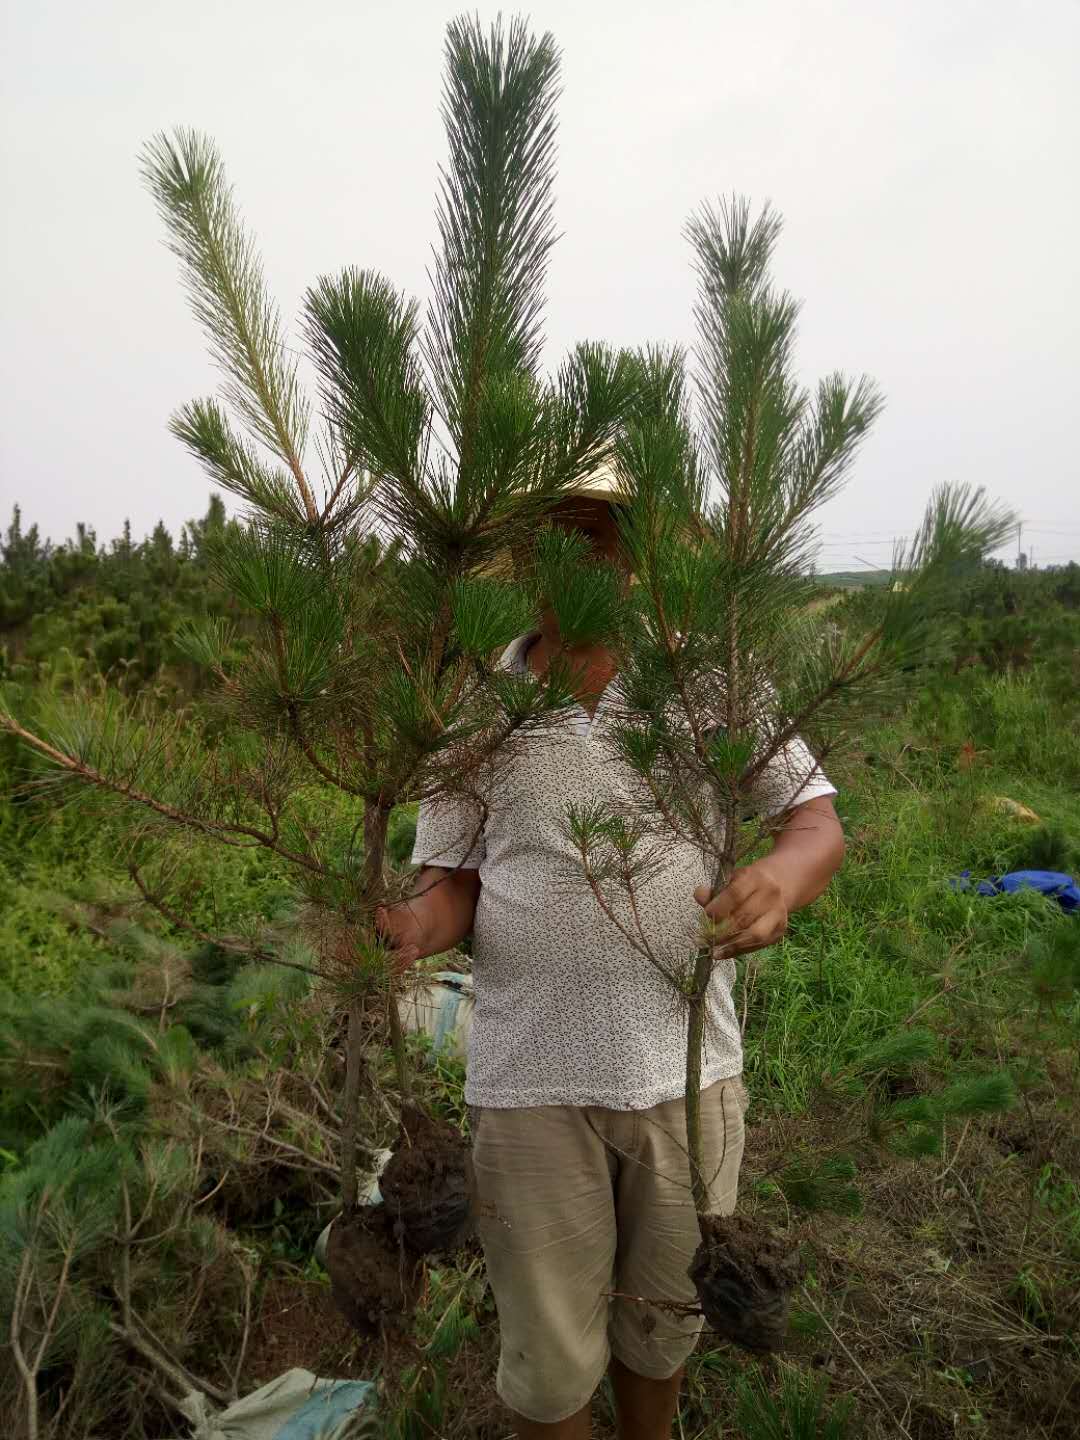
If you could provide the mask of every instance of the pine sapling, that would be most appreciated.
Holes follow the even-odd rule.
[[[796,379],[794,352],[798,303],[774,284],[769,272],[781,222],[768,207],[754,220],[745,201],[703,209],[688,225],[699,277],[696,416],[681,355],[667,356],[666,378],[628,420],[617,445],[617,464],[628,498],[621,510],[622,541],[636,580],[618,630],[619,671],[608,744],[635,780],[621,809],[591,808],[570,813],[567,825],[587,881],[607,918],[671,986],[687,1016],[685,1104],[690,1186],[702,1240],[692,1271],[704,1312],[714,1327],[754,1349],[775,1348],[782,1336],[798,1267],[779,1238],[714,1214],[700,1117],[703,1060],[709,1041],[709,995],[719,967],[730,981],[741,934],[710,924],[659,947],[641,923],[637,900],[672,842],[699,850],[707,892],[714,897],[785,820],[790,800],[802,793],[849,726],[896,689],[901,667],[917,665],[935,595],[1004,537],[1011,518],[976,490],[959,486],[935,492],[914,543],[895,557],[894,576],[882,614],[862,633],[847,635],[812,605],[813,514],[838,491],[882,404],[872,382],[829,375],[810,393]],[[836,823],[810,811],[803,824]]]
[[[485,29],[463,18],[448,28],[443,108],[449,152],[440,187],[430,303],[426,315],[379,273],[353,268],[319,279],[303,297],[303,332],[320,391],[316,406],[303,389],[299,363],[211,141],[187,130],[152,141],[143,169],[223,381],[220,396],[193,401],[174,415],[171,430],[218,484],[243,502],[243,522],[223,528],[210,547],[220,585],[258,622],[253,633],[239,633],[222,617],[185,629],[183,652],[217,679],[218,712],[205,727],[136,699],[78,697],[33,725],[0,709],[0,724],[46,761],[41,782],[62,798],[78,791],[121,813],[120,843],[146,900],[181,925],[184,907],[163,880],[180,842],[260,848],[291,874],[301,906],[299,932],[348,1016],[341,1157],[344,1220],[359,1219],[357,1165],[364,1044],[373,1008],[383,1008],[404,1108],[412,1088],[395,993],[401,983],[376,921],[382,907],[406,902],[385,861],[391,818],[398,806],[444,794],[472,795],[476,774],[490,771],[506,740],[570,701],[563,681],[501,674],[493,659],[533,621],[536,593],[514,577],[505,558],[528,543],[550,506],[603,460],[639,388],[640,363],[601,344],[580,344],[550,379],[540,373],[544,279],[552,246],[558,52],[550,35],[536,37],[520,19]],[[448,1183],[457,1194],[465,1160],[457,1138]],[[423,1138],[405,1108],[401,1151]],[[349,813],[348,838],[333,818]],[[440,1214],[445,1195],[426,1197]]]

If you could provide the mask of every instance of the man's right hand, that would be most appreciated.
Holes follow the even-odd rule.
[[[453,870],[440,867],[424,867],[416,878],[414,893],[410,898],[393,905],[377,908],[376,927],[392,952],[394,973],[400,975],[420,959],[453,949],[471,932],[481,886],[477,869],[462,868]]]
[[[410,968],[428,952],[426,946],[427,934],[410,901],[404,901],[389,907],[379,907],[376,911],[376,927],[393,953],[393,970],[396,975],[400,975]]]

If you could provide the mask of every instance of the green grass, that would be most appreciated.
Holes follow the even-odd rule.
[[[924,778],[916,789],[898,783],[894,770],[879,764],[853,779],[859,789],[843,789],[837,803],[848,835],[849,859],[830,889],[812,908],[793,917],[787,939],[767,955],[742,962],[736,1000],[747,1003],[746,1064],[751,1089],[770,1105],[796,1113],[804,1108],[821,1074],[842,1070],[867,1046],[904,1023],[948,981],[955,992],[990,986],[993,994],[1016,982],[1014,975],[1000,973],[1003,960],[1021,955],[1034,938],[1064,921],[1055,904],[1033,894],[989,899],[954,890],[949,882],[968,869],[975,879],[1024,865],[1034,829],[996,812],[989,801],[994,794],[1023,792],[1061,820],[1076,823],[1075,803],[1060,795],[1035,795],[1010,775],[988,767],[974,779],[963,771],[939,772],[932,787]]]
[[[906,712],[867,729],[833,772],[848,843],[848,862],[822,899],[794,918],[785,942],[740,964],[735,1000],[746,1016],[745,1067],[752,1098],[751,1125],[766,1148],[747,1154],[742,1203],[782,1224],[812,1225],[809,1256],[816,1303],[899,1415],[910,1398],[912,1436],[1011,1434],[1025,1396],[1080,1368],[1065,1277],[1080,1255],[1080,1180],[1077,1055],[1080,1000],[1060,963],[1041,1000],[1034,989],[1048,942],[1080,932],[1080,922],[1034,894],[986,899],[951,888],[950,880],[969,869],[974,879],[1047,861],[1080,874],[1080,763],[1076,701],[1047,674],[1013,677],[967,672],[914,695]],[[0,989],[34,1007],[34,1023],[70,1031],[82,1077],[111,1081],[150,1117],[161,1096],[158,1070],[104,1023],[97,1032],[79,1006],[107,1002],[122,959],[113,940],[92,935],[63,904],[90,891],[120,893],[125,881],[115,836],[78,809],[49,816],[10,802],[0,807]],[[761,1382],[732,1351],[704,1348],[692,1365],[680,1423],[686,1440],[736,1433],[785,1436],[898,1433],[871,1389],[838,1349],[819,1314],[798,1304],[794,1356],[785,1383]],[[398,1386],[392,1409],[394,1434],[422,1435],[433,1422],[452,1440],[471,1436],[489,1395],[495,1325],[482,1277],[472,1260],[434,1280],[415,1326],[420,1358]],[[310,1041],[290,1034],[256,1064],[242,1017],[232,1006],[242,979],[209,957],[205,990],[174,1016],[239,1088],[294,1065]],[[289,899],[285,872],[258,852],[207,851],[195,865],[194,921],[211,930],[274,914]],[[285,1183],[237,1236],[269,1267],[302,1267],[307,1241],[323,1222]],[[422,1067],[419,1090],[440,1115],[464,1125],[463,1066],[442,1060]],[[972,1351],[948,1349],[958,1318],[1032,1367],[991,1384]],[[911,1286],[925,1273],[919,1336],[886,1316],[861,1327],[848,1291],[879,1287],[903,1320]],[[65,1108],[55,1097],[0,1135],[2,1167],[17,1172],[27,1145]],[[357,819],[354,809],[312,792],[312,816],[344,849]],[[807,1367],[823,1353],[840,1359],[826,1391]],[[1032,808],[1042,823],[1027,824],[996,806],[1000,796]],[[407,854],[411,814],[394,819],[398,860]],[[911,1052],[907,1060],[880,1063],[899,1035]],[[948,1279],[952,1312],[927,1310]],[[1052,1406],[1030,1433],[1055,1437]],[[845,1394],[854,1401],[856,1421],[846,1419]],[[1008,1149],[1015,1130],[1026,1148]],[[894,1337],[881,1353],[879,1331]]]

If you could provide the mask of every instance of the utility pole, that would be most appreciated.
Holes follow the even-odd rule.
[[[1021,554],[1022,521],[1018,521],[1017,526],[1017,568],[1020,568]]]

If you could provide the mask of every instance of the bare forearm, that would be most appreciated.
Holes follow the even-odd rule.
[[[413,895],[407,903],[420,925],[424,936],[420,949],[420,958],[454,948],[472,931],[480,884],[477,870],[450,870],[439,867],[425,867],[417,876]]]
[[[845,848],[841,825],[830,798],[824,798],[809,801],[792,811],[776,838],[772,852],[761,862],[779,883],[789,912],[802,908],[822,894],[842,862]]]

